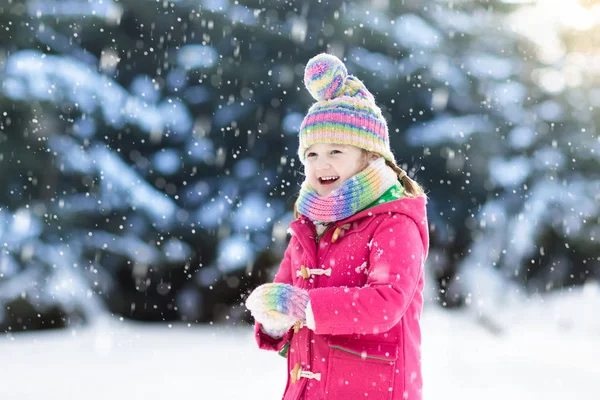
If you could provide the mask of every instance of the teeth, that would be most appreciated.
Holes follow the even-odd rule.
[[[338,179],[338,177],[324,177],[320,178],[322,181],[326,181]]]

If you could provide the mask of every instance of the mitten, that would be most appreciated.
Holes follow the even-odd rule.
[[[261,324],[261,331],[274,338],[282,338],[295,322],[290,318],[278,312],[268,312],[252,311],[251,313],[255,320]]]
[[[278,283],[268,283],[257,287],[250,295],[246,301],[246,306],[251,312],[255,319],[269,329],[281,329],[285,326],[290,327],[297,321],[304,321],[306,317],[306,307],[309,300],[309,296],[307,291],[288,284]]]

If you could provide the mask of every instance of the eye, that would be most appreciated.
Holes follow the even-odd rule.
[[[335,149],[331,151],[331,154],[339,154],[343,153],[339,150]]]
[[[308,158],[313,157],[317,155],[315,152],[310,152],[306,154],[306,158]]]

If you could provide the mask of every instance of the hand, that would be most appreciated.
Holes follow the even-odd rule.
[[[284,326],[288,327],[292,325],[297,321],[304,321],[306,317],[306,308],[309,298],[307,291],[288,284],[278,283],[268,283],[257,287],[250,295],[246,301],[246,306],[251,312],[255,319],[266,327],[280,329]]]

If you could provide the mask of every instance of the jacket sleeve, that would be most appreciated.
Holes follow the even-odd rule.
[[[281,338],[273,338],[261,330],[261,324],[257,322],[255,324],[255,338],[260,349],[276,351],[281,351],[286,344],[291,340],[293,330],[290,328]],[[279,267],[279,269],[274,279],[274,282],[292,284],[291,267],[291,252],[293,237],[284,254],[284,257]]]
[[[388,331],[399,322],[410,304],[422,278],[425,249],[416,223],[409,217],[399,214],[385,219],[376,229],[370,244],[369,269],[367,283],[362,287],[330,287],[313,289],[309,292],[311,309],[315,324],[314,329],[315,333],[336,335],[351,334],[374,334]]]

